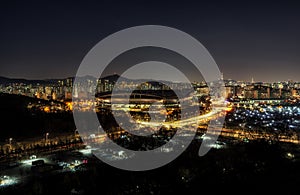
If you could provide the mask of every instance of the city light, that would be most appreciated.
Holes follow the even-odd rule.
[[[4,176],[0,176],[0,187],[4,187],[13,185],[18,183],[18,179],[16,177],[12,177],[5,175]]]

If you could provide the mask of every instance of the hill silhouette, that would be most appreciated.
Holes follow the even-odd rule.
[[[67,112],[54,114],[28,110],[27,106],[29,102],[34,103],[40,101],[43,103],[50,103],[46,100],[41,100],[25,96],[0,93],[0,110],[1,114],[0,137],[0,141],[4,141],[11,137],[18,139],[33,137],[42,137],[46,132],[53,133],[59,133],[72,132],[75,128],[72,113]]]

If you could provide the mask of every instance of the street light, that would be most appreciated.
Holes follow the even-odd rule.
[[[47,142],[49,134],[47,131],[46,136],[45,140],[46,139]]]
[[[10,138],[9,139],[9,147],[11,151],[12,149],[12,140],[14,139]]]

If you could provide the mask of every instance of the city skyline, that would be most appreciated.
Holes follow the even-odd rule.
[[[212,55],[226,79],[230,79],[250,81],[252,77],[257,81],[272,82],[287,80],[299,81],[300,59],[298,54],[300,42],[299,4],[291,2],[249,2],[241,4],[236,2],[214,2],[183,4],[155,3],[141,4],[128,2],[119,4],[109,3],[93,3],[71,2],[49,3],[45,6],[38,3],[16,3],[10,2],[0,7],[2,30],[0,34],[0,68],[1,76],[16,78],[34,79],[63,78],[75,76],[77,69],[85,55],[94,45],[107,36],[122,29],[138,25],[152,24],[170,26],[186,32],[194,37],[202,43]],[[122,65],[111,67],[110,74],[118,71]],[[191,69],[191,80],[198,78]]]

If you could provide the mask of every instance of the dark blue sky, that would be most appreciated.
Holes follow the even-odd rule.
[[[75,75],[78,66],[85,55],[95,44],[108,35],[122,29],[133,26],[151,24],[164,25],[177,28],[188,33],[198,39],[210,52],[219,66],[225,77],[240,80],[250,80],[252,76],[257,81],[300,80],[300,4],[286,1],[263,3],[259,2],[229,1],[220,2],[214,1],[207,3],[189,3],[185,1],[181,3],[165,2],[133,3],[108,1],[104,3],[97,1],[88,3],[84,1],[44,2],[40,1],[32,2],[18,2],[9,1],[9,3],[2,3],[0,7],[0,76],[34,79],[55,78],[62,78]],[[118,67],[111,71],[118,72]]]

